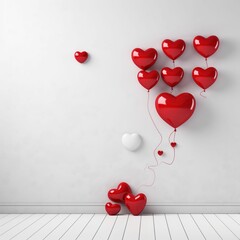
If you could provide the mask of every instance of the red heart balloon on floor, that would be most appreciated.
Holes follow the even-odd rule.
[[[147,201],[147,200],[146,196],[142,193],[139,194],[135,196],[132,194],[130,194],[126,195],[125,200],[125,204],[129,211],[135,216],[140,214],[144,209],[146,205]]]
[[[196,36],[193,41],[193,44],[196,51],[202,56],[206,58],[207,58],[212,55],[216,52],[219,46],[220,42],[217,36],[211,36],[207,38],[206,38],[202,36]]]
[[[121,209],[121,206],[118,204],[113,204],[109,202],[105,204],[105,208],[106,212],[110,215],[115,215],[119,213]]]
[[[155,102],[155,106],[158,113],[161,118],[167,123],[174,128],[178,127],[187,121],[192,115],[195,109],[196,103],[194,96],[189,93],[183,93],[177,96],[176,97],[171,94],[165,92],[158,95]]]
[[[153,48],[150,48],[146,50],[145,51],[139,48],[135,48],[132,52],[132,56],[131,54],[132,59],[135,64],[136,65],[140,68],[144,70],[148,69],[150,67],[156,62],[158,55],[157,51]]]
[[[167,67],[166,67],[161,70],[161,75],[164,82],[171,87],[173,87],[175,86],[183,79],[184,73],[183,69],[181,67],[177,67],[172,69]]]
[[[78,52],[75,52],[74,56],[76,60],[80,63],[84,63],[88,58],[88,53],[84,51],[82,52],[76,51]]]
[[[113,189],[109,190],[108,195],[109,199],[115,202],[124,202],[124,200],[125,196],[129,193],[132,193],[130,186],[126,183],[125,182],[121,182],[118,186],[117,189]]]
[[[158,72],[154,70],[149,72],[143,70],[139,72],[137,76],[138,78],[139,83],[145,88],[148,90],[150,90],[152,88],[158,83],[159,79],[159,74]]]
[[[181,39],[175,40],[177,41],[172,41],[168,39],[165,39],[162,43],[162,49],[165,54],[171,59],[174,60],[176,59],[182,55],[184,51],[186,46],[185,42]]]
[[[213,67],[210,67],[206,69],[203,69],[199,67],[195,67],[192,72],[192,76],[197,85],[205,90],[206,89],[208,88],[217,80],[218,74],[217,70]]]

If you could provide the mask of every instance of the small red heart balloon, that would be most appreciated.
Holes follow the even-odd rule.
[[[174,128],[178,127],[187,121],[192,115],[195,109],[196,103],[196,101],[193,95],[189,93],[183,93],[177,96],[176,97],[171,94],[165,92],[158,95],[155,102],[155,106],[158,113],[161,118],[167,123]]]
[[[108,191],[108,195],[109,199],[115,202],[124,202],[125,195],[126,196],[128,193],[132,193],[130,186],[126,183],[125,182],[121,182],[118,186],[117,189],[112,189]]]
[[[192,77],[197,85],[205,90],[206,89],[208,88],[217,80],[218,74],[217,70],[213,67],[210,67],[206,69],[203,69],[199,67],[197,67],[193,69],[192,73]]]
[[[171,87],[173,87],[175,86],[183,79],[184,73],[183,69],[181,67],[177,67],[172,69],[167,67],[166,67],[161,70],[161,75],[164,82]]]
[[[157,51],[153,48],[150,48],[146,50],[145,51],[139,48],[135,48],[132,52],[131,56],[133,61],[135,64],[135,65],[144,70],[148,69],[150,67],[156,62],[158,55]]]
[[[165,39],[162,43],[162,49],[165,54],[171,59],[174,60],[181,56],[183,53],[186,47],[186,46],[185,42],[181,39],[175,40],[177,41],[172,41],[168,39]]]
[[[113,204],[110,202],[109,202],[105,204],[105,208],[106,212],[110,215],[115,215],[119,213],[121,209],[121,206],[118,204]]]
[[[217,50],[219,46],[220,42],[217,36],[211,36],[207,38],[206,38],[202,36],[196,36],[193,41],[193,45],[196,51],[202,56],[206,58],[207,58],[214,54]]]
[[[150,90],[152,88],[158,83],[159,79],[159,74],[158,72],[154,70],[149,72],[143,70],[139,72],[137,76],[138,78],[139,83],[145,88],[148,90]]]
[[[84,51],[82,52],[76,51],[78,52],[75,52],[74,56],[76,60],[80,63],[84,63],[88,58],[88,53]]]
[[[132,194],[130,194],[126,195],[125,200],[125,204],[128,209],[132,214],[136,216],[140,214],[144,209],[146,205],[147,201],[147,197],[142,193],[139,194],[135,196]]]
[[[158,153],[159,156],[162,156],[164,152],[161,150],[159,150]]]
[[[171,142],[171,145],[173,148],[176,147],[177,143],[175,142]]]

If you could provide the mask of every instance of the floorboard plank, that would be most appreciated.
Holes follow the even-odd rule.
[[[240,224],[240,214],[228,214],[230,218],[231,217],[236,223]]]
[[[155,240],[155,235],[154,222],[153,215],[145,215],[143,216],[142,217],[141,223],[140,236],[140,240]]]
[[[94,214],[83,214],[71,227],[66,233],[62,235],[59,239],[64,240],[76,240],[78,236],[81,232],[87,225],[92,218],[93,218]]]
[[[206,239],[204,235],[199,229],[199,228],[194,221],[190,214],[180,214],[179,216],[182,223],[186,231],[188,238],[191,239],[198,240],[202,240]]]
[[[123,238],[123,240],[138,240],[139,238],[140,229],[141,221],[141,216],[136,216],[130,215],[128,220],[127,224]]]
[[[207,220],[212,227],[218,232],[222,239],[231,240],[235,240],[239,239],[224,225],[214,214],[203,214],[203,215]]]
[[[9,215],[10,214],[0,214],[0,219],[1,219]]]
[[[109,237],[113,227],[117,219],[117,216],[110,216],[108,215],[104,221],[101,227],[93,239],[94,240],[101,240],[105,239],[105,240]]]
[[[70,229],[73,225],[81,216],[81,214],[71,214],[64,222],[64,223],[60,225],[45,238],[47,240],[57,240]]]
[[[38,231],[29,238],[29,239],[34,240],[42,240],[46,237],[58,226],[64,222],[69,215],[70,214],[58,214],[55,218]]]
[[[177,214],[166,214],[166,217],[170,232],[171,238],[173,240],[188,240],[188,238],[180,220]]]
[[[46,214],[40,219],[29,227],[22,232],[21,232],[12,238],[15,240],[23,240],[31,238],[31,236],[32,236],[39,231],[51,221],[58,215],[56,214]]]
[[[202,214],[191,214],[191,216],[195,222],[198,226],[202,233],[203,233],[207,240],[221,240],[221,238],[214,228],[210,225],[208,221],[206,220]]]
[[[171,238],[169,234],[169,231],[168,226],[166,220],[166,218],[164,214],[154,214],[154,222],[156,235],[156,239],[159,240],[171,240]]]
[[[20,214],[10,214],[5,217],[1,219],[0,220],[0,228],[9,222],[18,217],[20,217]]]
[[[21,215],[17,217],[12,219],[12,220],[0,227],[0,240],[2,235],[3,235],[14,228],[15,227],[25,221],[30,217],[33,215],[29,214],[21,214]]]
[[[103,223],[107,215],[105,214],[96,214],[91,220],[86,227],[79,235],[77,239],[78,240],[90,240],[94,239],[94,238],[97,233],[99,229]]]
[[[237,223],[230,217],[226,214],[216,214],[216,216],[229,230],[233,232],[234,235],[240,239],[240,225]]]
[[[1,239],[4,240],[8,240],[13,238],[19,234],[21,232],[25,230],[45,215],[41,214],[33,214],[32,216],[26,219],[26,220],[19,224],[15,227],[1,236]]]
[[[117,219],[107,240],[121,240],[123,239],[123,235],[125,231],[129,217],[129,215],[119,215],[118,214]]]

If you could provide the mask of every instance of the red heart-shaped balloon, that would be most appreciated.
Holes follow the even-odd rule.
[[[87,59],[88,57],[88,53],[84,51],[82,52],[76,51],[78,52],[75,52],[74,56],[76,60],[80,63],[84,63]]]
[[[204,90],[208,88],[217,80],[218,74],[217,70],[213,67],[210,67],[206,69],[203,69],[199,67],[197,67],[193,69],[192,73],[192,77],[198,86],[204,89]]]
[[[160,150],[157,152],[159,156],[162,156],[164,152],[161,150]]]
[[[165,92],[158,95],[155,102],[155,106],[158,113],[161,118],[167,123],[174,128],[178,127],[187,121],[192,115],[195,109],[196,103],[195,99],[193,95],[189,93],[183,93],[177,96],[172,96],[174,95]]]
[[[106,212],[110,215],[115,215],[119,213],[121,209],[121,206],[118,204],[113,204],[110,202],[109,202],[105,204],[105,208]]]
[[[135,216],[140,214],[144,209],[146,205],[147,201],[147,197],[142,193],[139,194],[135,196],[132,194],[130,194],[126,195],[125,200],[125,204],[129,211]]]
[[[132,52],[131,56],[133,61],[135,64],[135,65],[144,70],[148,69],[150,67],[156,62],[158,55],[157,51],[153,48],[150,48],[146,50],[143,50],[139,48],[135,48]]]
[[[126,183],[125,182],[121,182],[118,186],[117,189],[112,189],[108,191],[108,195],[109,199],[115,202],[124,202],[125,195],[126,196],[128,193],[132,193],[130,186]]]
[[[171,87],[173,87],[175,86],[183,79],[184,73],[183,69],[181,67],[177,67],[172,69],[167,67],[166,67],[161,70],[161,75],[164,82]]]
[[[139,72],[137,76],[138,78],[139,83],[145,88],[148,90],[149,90],[155,86],[159,80],[159,74],[158,72],[154,70],[149,72],[143,70]]]
[[[172,41],[168,39],[165,39],[162,43],[162,49],[165,54],[171,59],[174,60],[181,56],[183,53],[186,47],[186,46],[185,42],[181,39],[175,40],[177,41]]]
[[[202,56],[206,58],[207,58],[214,54],[217,50],[219,46],[220,42],[217,36],[211,36],[207,38],[206,38],[202,36],[196,36],[193,41],[193,45],[196,51]]]

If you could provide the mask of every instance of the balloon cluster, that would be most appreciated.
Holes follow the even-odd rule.
[[[169,136],[169,142],[172,148],[176,147],[175,137],[176,129],[190,119],[194,112],[196,105],[196,101],[193,95],[187,92],[182,93],[177,96],[172,95],[173,87],[180,83],[184,76],[184,70],[180,67],[175,67],[175,60],[183,54],[186,48],[185,42],[181,39],[174,41],[166,39],[162,42],[162,49],[165,55],[173,61],[173,68],[165,67],[161,69],[160,74],[157,70],[147,71],[157,61],[158,53],[155,48],[150,48],[145,51],[139,48],[135,48],[132,52],[131,56],[134,63],[137,66],[142,70],[137,75],[139,83],[148,91],[148,112],[155,127],[159,133],[162,141],[162,137],[149,111],[149,91],[158,83],[161,74],[162,81],[171,87],[171,93],[163,92],[158,95],[155,101],[155,107],[158,114],[167,124],[174,128],[174,130]],[[208,88],[216,81],[218,74],[217,70],[212,67],[208,67],[207,59],[216,52],[219,46],[219,39],[215,36],[211,36],[207,38],[200,36],[196,36],[193,41],[194,48],[199,54],[205,58],[207,68],[205,69],[199,67],[195,67],[192,72],[192,77],[196,84],[203,89],[204,92]],[[162,157],[163,151],[158,149],[158,155]],[[172,134],[175,134],[172,142],[170,139]],[[175,149],[174,151],[174,159],[175,157]]]
[[[105,209],[108,214],[111,215],[115,215],[119,213],[121,209],[121,205],[118,203],[122,203],[125,204],[130,213],[136,216],[140,214],[144,209],[146,205],[147,201],[147,197],[142,193],[136,194],[138,195],[133,195],[130,186],[125,182],[121,182],[116,189],[112,189],[108,191],[108,197],[111,201],[116,202],[116,204],[110,203],[112,202],[107,202],[105,205]]]

